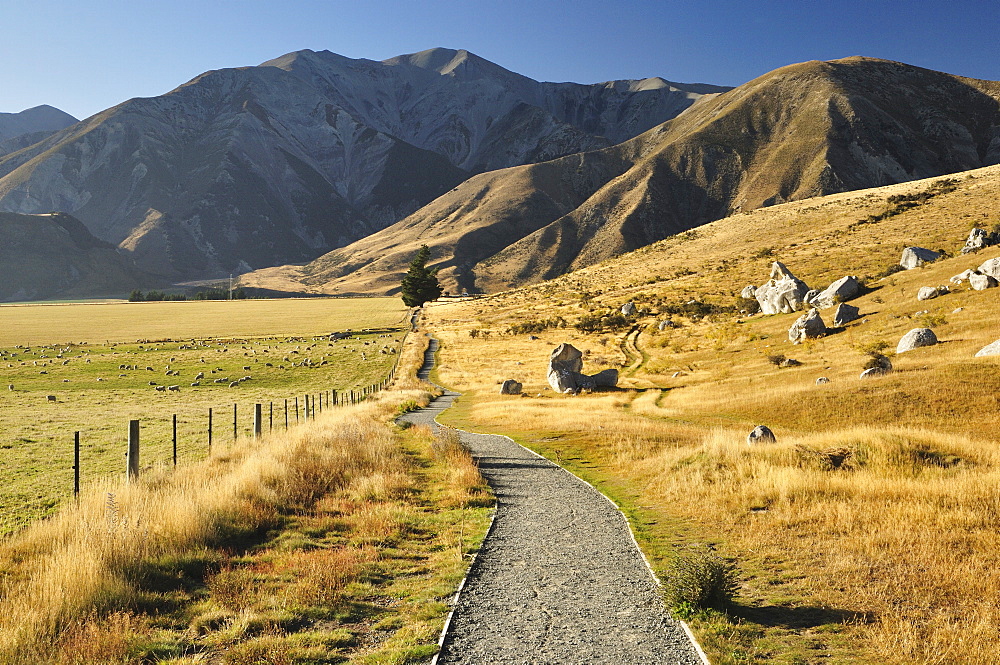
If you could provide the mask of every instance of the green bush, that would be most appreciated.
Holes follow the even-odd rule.
[[[726,560],[707,547],[696,547],[678,553],[664,581],[664,590],[667,603],[676,612],[688,612],[706,609],[724,610],[731,604],[738,587],[738,573],[735,564]]]

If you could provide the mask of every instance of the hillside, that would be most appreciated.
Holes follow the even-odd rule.
[[[0,301],[38,300],[56,298],[111,296],[121,297],[133,288],[142,288],[155,283],[149,274],[137,269],[130,258],[108,243],[94,238],[79,220],[64,214],[21,215],[0,212],[0,264],[3,268],[3,278],[0,282]]]
[[[246,283],[297,282],[317,292],[387,293],[398,286],[400,275],[420,244],[428,244],[448,290],[499,290],[552,277],[615,256],[731,214],[795,200],[962,171],[1000,162],[1000,85],[870,58],[850,58],[831,62],[808,62],[779,69],[726,93],[702,101],[678,117],[631,140],[611,148],[476,176],[393,226],[299,268],[289,267],[249,276]]]
[[[996,632],[1000,594],[995,483],[1000,481],[996,396],[1000,390],[997,359],[974,354],[1000,337],[997,288],[977,291],[949,279],[1000,255],[1000,246],[961,255],[970,227],[1000,229],[1000,165],[938,178],[787,203],[732,216],[544,283],[464,302],[437,303],[427,309],[427,325],[442,341],[440,382],[466,395],[464,411],[453,423],[480,431],[508,434],[599,484],[626,507],[655,566],[665,571],[678,547],[707,542],[740,566],[742,585],[731,615],[694,616],[697,632],[716,663],[737,651],[755,654],[755,662],[897,663],[990,662],[1000,645]],[[787,330],[802,313],[748,316],[742,288],[765,283],[776,260],[815,289],[847,275],[858,276],[868,289],[848,303],[860,309],[860,319],[833,328],[832,309],[819,310],[829,333],[798,345],[790,343]],[[571,397],[552,393],[544,373],[550,350],[564,341],[582,349],[586,374],[613,367],[622,372],[618,390]],[[916,269],[893,273],[905,246],[945,250],[947,257]],[[895,355],[896,343],[912,328],[931,327],[940,343]],[[893,372],[879,378],[858,378],[871,352],[880,349],[891,356]],[[746,435],[758,424],[773,429],[778,444],[747,446]],[[525,397],[497,395],[500,380],[522,381]],[[950,285],[951,292],[928,301],[916,300],[920,287]],[[637,308],[631,317],[613,317],[629,301]]]
[[[130,100],[0,159],[0,210],[20,213],[67,212],[82,220],[96,237],[123,247],[165,280],[212,278],[290,262],[304,262],[384,228],[444,194],[475,172],[538,161],[607,146],[670,119],[698,100],[725,89],[710,86],[673,84],[657,79],[589,85],[537,83],[464,51],[436,49],[378,62],[303,49],[257,66],[210,71],[162,96]]]
[[[48,105],[41,105],[15,113],[0,113],[0,144],[23,135],[29,134],[50,133],[67,127],[77,122],[76,118],[58,109]]]

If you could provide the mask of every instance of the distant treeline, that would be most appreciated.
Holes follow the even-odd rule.
[[[226,300],[230,299],[229,291],[224,289],[210,289],[205,291],[200,291],[190,296],[183,294],[172,294],[154,290],[144,293],[139,290],[132,291],[128,300],[132,302],[182,301],[191,300]],[[249,297],[243,288],[237,288],[232,292],[231,299],[246,299]]]

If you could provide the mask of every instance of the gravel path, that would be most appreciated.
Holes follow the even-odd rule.
[[[498,499],[496,518],[462,590],[438,660],[440,664],[487,665],[617,663],[633,665],[652,663],[697,665],[702,662],[680,624],[669,617],[651,575],[633,541],[622,513],[596,490],[563,469],[503,437],[462,432],[462,439],[469,447]],[[413,423],[433,424],[434,417],[450,405],[457,394],[449,391],[426,408],[403,417]],[[425,357],[432,363],[436,342]],[[425,363],[423,379],[431,367]]]

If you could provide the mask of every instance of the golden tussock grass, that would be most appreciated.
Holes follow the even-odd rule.
[[[485,512],[464,515],[469,506],[482,506],[483,483],[471,461],[454,456],[435,463],[432,438],[419,431],[399,433],[387,424],[402,402],[427,404],[429,393],[415,389],[377,394],[356,407],[330,410],[308,424],[258,440],[241,439],[198,464],[149,473],[132,484],[109,483],[0,545],[0,661],[12,665],[103,662],[140,663],[152,658],[187,664],[192,656],[222,655],[223,662],[297,662],[339,657],[356,641],[352,631],[371,631],[370,620],[338,628],[354,594],[366,598],[389,592],[402,612],[382,629],[396,632],[380,641],[386,662],[401,661],[430,649],[447,607],[433,600],[450,593],[463,572],[464,555],[485,532]],[[407,558],[433,567],[436,573],[415,579],[406,571]],[[416,349],[402,359],[400,373],[412,371],[426,342],[417,342]],[[384,593],[365,580],[374,568],[392,584]],[[433,535],[407,540],[412,524]],[[325,616],[324,631],[303,630]],[[459,533],[458,558],[447,553]],[[397,548],[402,554],[383,554],[383,548]],[[397,599],[411,595],[413,608]],[[397,382],[417,387],[416,381],[401,379]],[[165,628],[180,621],[180,630]],[[193,583],[190,596],[181,592]],[[426,467],[413,459],[428,459]]]
[[[928,181],[789,204],[729,218],[615,260],[535,286],[475,301],[429,307],[430,325],[443,342],[440,381],[467,394],[452,420],[465,426],[510,434],[605,487],[624,505],[655,564],[663,568],[682,541],[713,542],[740,564],[744,583],[731,622],[707,616],[695,622],[715,663],[992,663],[1000,649],[1000,502],[995,489],[1000,478],[1000,377],[995,359],[973,357],[977,350],[1000,337],[994,290],[976,292],[963,285],[935,301],[916,301],[919,286],[946,284],[951,276],[1000,254],[995,247],[969,256],[956,254],[972,224],[990,228],[1000,221],[989,202],[1000,192],[1000,169],[993,167],[956,177],[956,189],[878,222],[863,221],[887,207],[887,196],[932,188]],[[691,300],[730,306],[744,285],[764,283],[772,260],[782,260],[799,278],[820,287],[848,273],[868,277],[870,292],[852,301],[863,318],[821,339],[791,346],[785,333],[798,314],[748,317],[732,311],[700,317],[667,311]],[[585,373],[616,365],[623,372],[618,391],[569,397],[548,391],[544,373],[550,349],[566,341],[583,350]],[[942,343],[892,357],[895,372],[876,380],[859,381],[866,346],[883,341],[890,351],[908,329],[931,326]],[[627,329],[582,333],[571,325],[587,312],[614,310],[632,300],[642,312]],[[915,270],[875,278],[908,245],[947,249],[956,255]],[[511,326],[560,316],[569,324],[534,332],[536,340],[506,332]],[[779,437],[776,445],[748,447],[744,437],[757,424],[767,424]],[[509,377],[524,383],[525,397],[497,396],[498,383]],[[781,354],[801,362],[781,369],[766,359]],[[668,317],[679,326],[660,331],[656,323]]]

